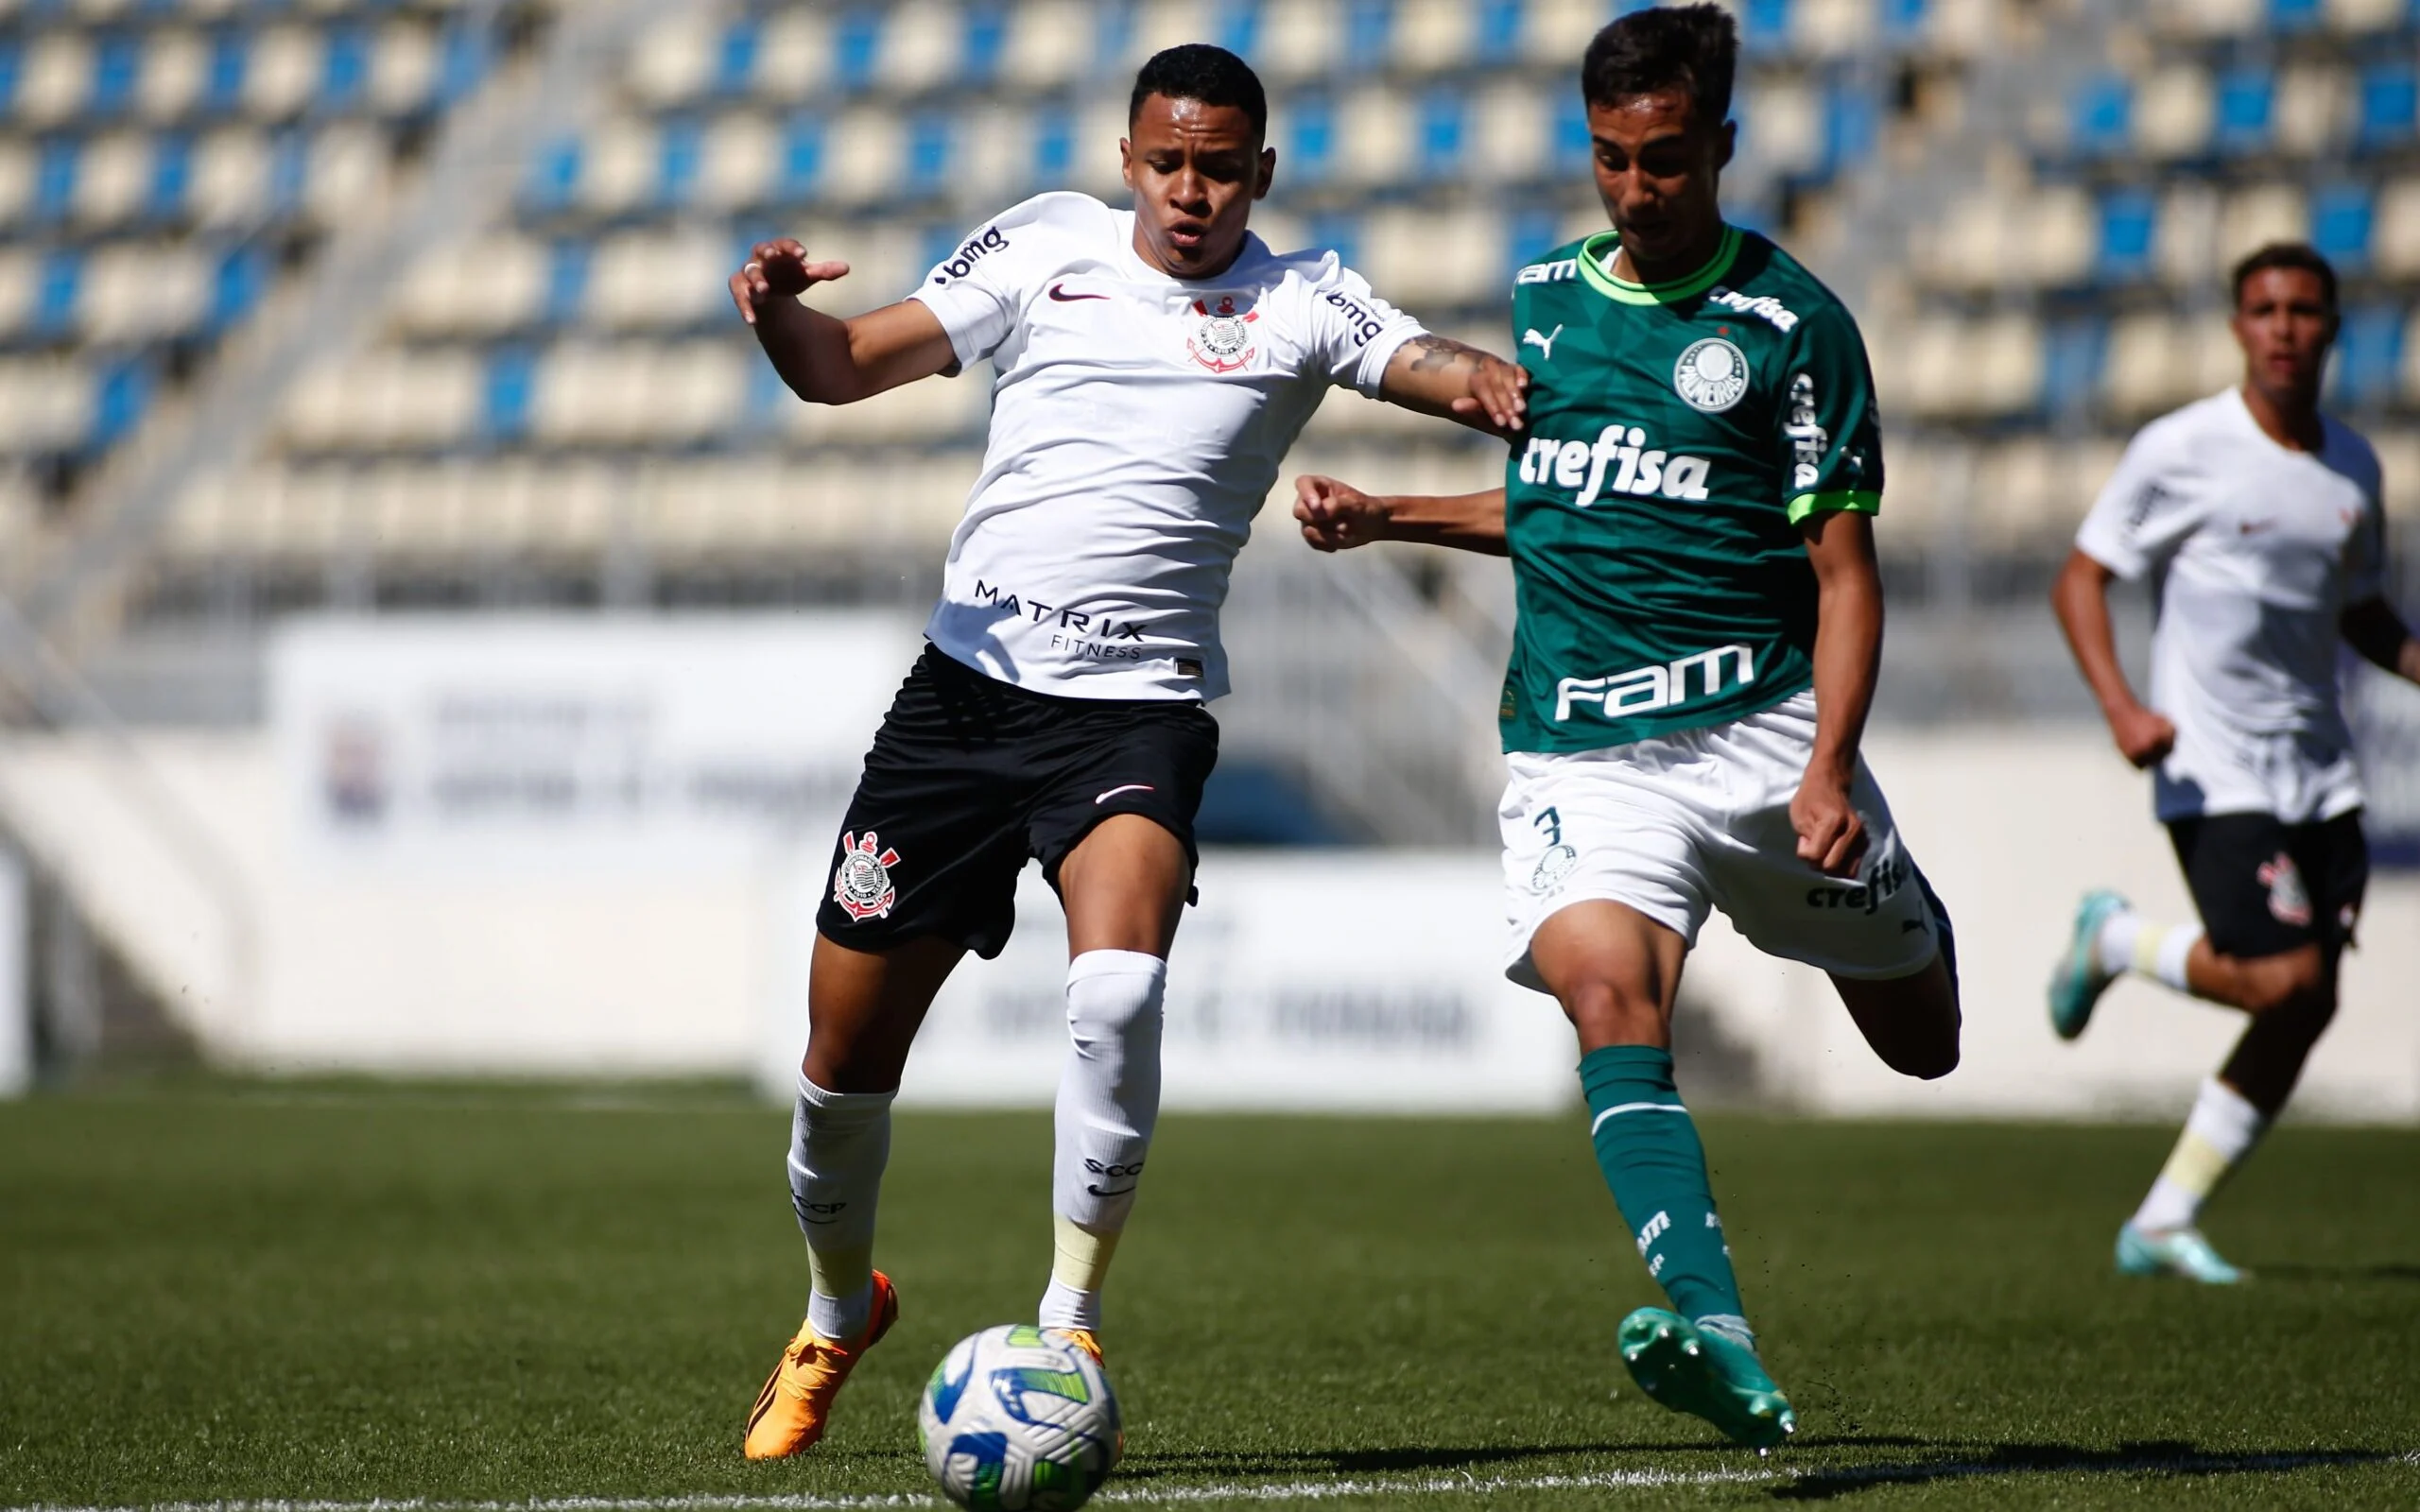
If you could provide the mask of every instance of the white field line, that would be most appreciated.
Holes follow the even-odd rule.
[[[1526,1491],[1669,1488],[1792,1481],[1804,1484],[1889,1482],[2059,1474],[2180,1474],[2273,1473],[2318,1467],[2378,1466],[2420,1470],[2420,1450],[2391,1456],[2369,1456],[2354,1451],[2257,1454],[2199,1453],[2103,1459],[2079,1453],[2069,1462],[1915,1461],[1861,1466],[1691,1471],[1647,1469],[1524,1476],[1441,1475],[1418,1478],[1323,1478],[1277,1483],[1217,1483],[1166,1486],[1112,1485],[1094,1497],[1094,1503],[1142,1506],[1390,1496],[1485,1496]],[[43,1503],[0,1508],[0,1512],[856,1512],[860,1509],[935,1508],[949,1504],[934,1494],[902,1493],[848,1496],[700,1494],[661,1497],[579,1497],[490,1501],[409,1498],[357,1500],[236,1500],[92,1505]]]

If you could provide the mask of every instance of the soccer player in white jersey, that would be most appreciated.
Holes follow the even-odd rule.
[[[925,649],[888,713],[843,825],[811,964],[810,1017],[787,1170],[812,1272],[809,1311],[747,1420],[750,1457],[786,1457],[817,1442],[845,1375],[896,1318],[895,1291],[871,1262],[890,1108],[910,1043],[939,987],[967,951],[994,957],[1010,936],[1016,875],[1034,857],[1066,906],[1070,1048],[1057,1099],[1054,1260],[1038,1319],[1098,1356],[1099,1290],[1144,1171],[1157,1111],[1165,961],[1194,876],[1193,820],[1219,739],[1204,703],[1228,690],[1217,622],[1234,559],[1298,432],[1335,384],[1500,433],[1519,424],[1522,374],[1512,364],[1424,332],[1326,250],[1274,254],[1247,226],[1275,170],[1260,81],[1231,52],[1194,44],[1157,54],[1139,72],[1122,149],[1132,212],[1068,192],[1041,195],[974,232],[906,300],[842,321],[794,298],[848,271],[786,240],[758,246],[730,287],[771,363],[802,399],[838,404],[990,359],[996,369],[988,452],[950,552]]]
[[[2250,1018],[2219,1074],[2204,1083],[2174,1151],[2116,1242],[2118,1270],[2227,1284],[2244,1279],[2200,1233],[2200,1210],[2285,1106],[2307,1057],[2336,1010],[2338,959],[2353,936],[2369,868],[2360,815],[2363,798],[2338,686],[2340,641],[2380,667],[2420,682],[2420,645],[2386,600],[2379,462],[2366,440],[2317,408],[2325,358],[2338,328],[2336,275],[2312,248],[2284,243],[2257,250],[2235,269],[2233,331],[2247,358],[2243,383],[2153,421],[2137,435],[2085,520],[2052,599],[2082,673],[2100,701],[2119,751],[2137,768],[2155,768],[2154,796],[2201,919],[2164,925],[2143,918],[2114,891],[2086,894],[2049,990],[2050,1019],[2062,1038],[2082,1035],[2104,988],[2129,971]],[[2136,698],[2115,652],[2106,591],[2113,577],[2151,578],[2157,610],[2149,705]]]

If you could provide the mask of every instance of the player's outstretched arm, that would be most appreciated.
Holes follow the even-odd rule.
[[[1294,512],[1307,544],[1322,553],[1350,549],[1383,540],[1440,545],[1489,555],[1508,555],[1504,527],[1505,495],[1502,489],[1458,496],[1372,496],[1339,480],[1320,475],[1298,476]]]
[[[2420,684],[2420,638],[2415,638],[2407,624],[2383,597],[2372,596],[2345,608],[2340,618],[2340,629],[2343,638],[2360,656],[2385,670]]]
[[[2172,748],[2177,734],[2171,721],[2142,705],[2131,687],[2118,657],[2107,598],[2108,588],[2115,576],[2108,566],[2080,549],[2074,549],[2053,586],[2051,603],[2081,673],[2098,699],[2119,751],[2139,770],[2164,760]]]
[[[1528,372],[1516,365],[1486,352],[1440,335],[1426,333],[1405,343],[1390,359],[1381,379],[1379,398],[1403,407],[1460,421],[1474,428],[1508,438],[1520,434],[1526,424]]]
[[[1813,687],[1817,708],[1817,729],[1808,765],[1790,807],[1799,857],[1827,875],[1853,877],[1870,841],[1851,797],[1864,730],[1878,679],[1884,618],[1883,598],[1869,514],[1828,509],[1809,517],[1801,526],[1818,586],[1818,615],[1813,656]]]
[[[952,344],[939,318],[923,303],[908,300],[844,320],[813,309],[798,299],[812,285],[844,277],[850,266],[840,261],[810,261],[802,243],[786,237],[759,244],[727,283],[735,305],[785,383],[804,401],[846,404],[915,380],[946,371],[956,360]]]

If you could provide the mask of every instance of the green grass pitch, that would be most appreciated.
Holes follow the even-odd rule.
[[[2232,1294],[2113,1277],[2109,1242],[2169,1143],[2167,1129],[1705,1122],[1719,1193],[1771,1364],[1800,1408],[1801,1441],[1765,1461],[1643,1400],[1612,1358],[1615,1321],[1654,1294],[1596,1175],[1579,1114],[1558,1120],[1167,1118],[1110,1298],[1110,1366],[1129,1416],[1128,1459],[1103,1499],[1126,1504],[1585,1507],[1841,1500],[1858,1505],[2420,1506],[2420,1133],[2286,1127],[2218,1207],[2213,1238],[2263,1277]],[[984,1324],[1028,1317],[1047,1263],[1047,1118],[901,1114],[879,1260],[902,1285],[903,1321],[856,1378],[826,1444],[801,1462],[752,1467],[738,1455],[740,1418],[804,1304],[805,1266],[783,1187],[786,1115],[719,1091],[303,1089],[214,1084],[42,1098],[0,1110],[0,1508],[296,1498],[337,1503],[725,1497],[801,1508],[927,1493],[911,1423],[916,1390],[948,1343]]]

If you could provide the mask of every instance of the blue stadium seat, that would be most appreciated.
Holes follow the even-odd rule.
[[[51,137],[43,141],[38,151],[31,215],[37,220],[59,220],[67,216],[75,196],[81,145],[71,137]]]
[[[2367,151],[2410,140],[2420,122],[2420,75],[2408,63],[2387,63],[2364,69],[2360,78],[2355,136],[2356,146]]]
[[[1830,173],[1839,173],[1867,160],[1877,148],[1881,126],[1881,108],[1870,88],[1846,78],[1836,81],[1824,95],[1825,166]]]
[[[1524,16],[1523,0],[1476,0],[1478,10],[1472,32],[1477,60],[1483,64],[1500,63],[1512,58],[1518,49]]]
[[[1418,166],[1425,177],[1451,177],[1460,173],[1466,158],[1469,134],[1467,99],[1460,90],[1440,87],[1424,94],[1418,111]]]
[[[2273,31],[2290,32],[2316,29],[2327,24],[2325,0],[2269,0],[2267,23]]]
[[[1593,145],[1584,109],[1575,91],[1559,91],[1554,98],[1550,152],[1552,170],[1558,174],[1569,174],[1587,169],[1592,158]]]
[[[673,209],[686,204],[694,193],[702,166],[704,151],[704,132],[702,123],[693,116],[666,117],[659,127],[655,199],[659,205]]]
[[[144,208],[147,215],[157,219],[172,219],[182,215],[191,187],[193,142],[188,134],[179,131],[163,132],[154,139],[149,180]]]
[[[1357,266],[1360,252],[1360,221],[1357,215],[1330,212],[1311,216],[1305,227],[1305,246],[1334,249],[1346,266]]]
[[[2085,414],[2100,400],[2100,385],[2110,335],[2105,318],[2087,315],[2053,324],[2045,335],[2039,409],[2052,417]]]
[[[908,195],[921,198],[940,193],[946,188],[954,154],[954,123],[950,112],[927,110],[915,112],[908,121],[904,188]]]
[[[1743,48],[1753,54],[1787,50],[1790,28],[1790,0],[1745,0],[1738,8]]]
[[[341,23],[330,26],[325,32],[319,102],[327,111],[344,111],[357,106],[366,92],[372,68],[372,45],[370,30],[361,25]]]
[[[2123,283],[2144,278],[2150,271],[2157,220],[2157,202],[2151,191],[2120,188],[2103,195],[2100,203],[2100,234],[2094,269],[2096,278],[2103,283]]]
[[[1325,179],[1334,170],[1337,137],[1334,101],[1324,94],[1315,94],[1297,96],[1287,103],[1285,116],[1289,141],[1287,155],[1300,182],[1317,182]]]
[[[1928,10],[1928,0],[1879,0],[1878,16],[1883,36],[1893,43],[1904,45],[1920,40]]]
[[[1046,104],[1033,112],[1032,183],[1050,185],[1064,183],[1072,176],[1076,156],[1076,139],[1079,127],[1075,112],[1063,104]]]
[[[1000,0],[981,0],[967,7],[963,14],[964,30],[960,45],[959,72],[962,81],[971,87],[989,87],[995,80],[1008,41],[1007,6]]]
[[[774,192],[782,198],[792,202],[813,198],[825,165],[825,123],[821,116],[807,112],[792,115],[784,125]]]
[[[268,254],[257,247],[243,245],[230,249],[221,259],[214,274],[206,323],[213,331],[222,331],[245,319],[256,305],[272,273]]]
[[[2069,134],[2071,146],[2080,153],[2096,155],[2122,153],[2132,142],[2132,87],[2123,76],[2104,75],[2089,79],[2078,88],[2069,104]]]
[[[485,76],[489,60],[490,39],[481,28],[467,23],[457,23],[446,27],[442,39],[433,93],[435,104],[447,105],[469,94]]]
[[[1507,284],[1519,268],[1561,243],[1564,217],[1554,210],[1541,207],[1526,207],[1512,212],[1507,226],[1506,242],[1507,259],[1503,273]]]
[[[243,31],[224,27],[211,34],[200,104],[213,113],[233,112],[240,108],[249,55],[249,37]]]
[[[74,328],[82,283],[83,266],[81,254],[77,249],[60,248],[48,250],[43,256],[29,324],[34,333],[49,336],[64,335]]]
[[[578,189],[583,160],[583,146],[577,137],[565,136],[541,146],[533,156],[523,198],[531,208],[544,211],[560,211],[570,204]]]
[[[2346,311],[2337,342],[2331,378],[2331,399],[2354,409],[2382,405],[2394,399],[2400,375],[2405,339],[2405,311],[2392,305],[2372,305]]]
[[[95,39],[92,60],[92,77],[85,106],[88,112],[98,115],[116,114],[127,109],[140,77],[144,57],[143,40],[139,34],[111,31]]]
[[[717,93],[728,96],[745,93],[751,86],[756,71],[762,42],[762,18],[754,15],[744,15],[732,19],[719,37],[712,77],[712,86]]]
[[[2321,189],[2313,195],[2310,211],[2311,243],[2321,253],[2349,272],[2365,269],[2370,262],[2374,217],[2373,195],[2367,186],[2345,183]]]
[[[17,90],[23,74],[24,60],[23,42],[19,37],[0,37],[0,112],[12,112]]]
[[[88,443],[95,450],[107,449],[135,430],[151,404],[155,379],[150,360],[138,353],[105,366],[97,376]]]
[[[832,78],[840,89],[854,93],[867,90],[876,82],[884,18],[878,10],[857,7],[842,13],[834,22],[831,43],[833,48]]]
[[[2234,153],[2256,151],[2267,146],[2271,139],[2275,80],[2273,72],[2256,66],[2227,70],[2217,81],[2213,139],[2221,152]]]
[[[512,441],[527,435],[532,415],[538,354],[527,346],[507,345],[489,352],[483,372],[479,429],[483,438],[492,441]]]
[[[1344,61],[1353,62],[1383,59],[1386,55],[1392,30],[1393,8],[1391,0],[1347,0],[1344,31]]]
[[[267,201],[272,214],[281,216],[293,215],[304,207],[311,160],[312,137],[306,129],[294,127],[277,129],[271,135]]]
[[[548,271],[541,318],[550,324],[570,325],[580,320],[587,299],[594,262],[595,241],[588,236],[558,237],[548,249]]]

